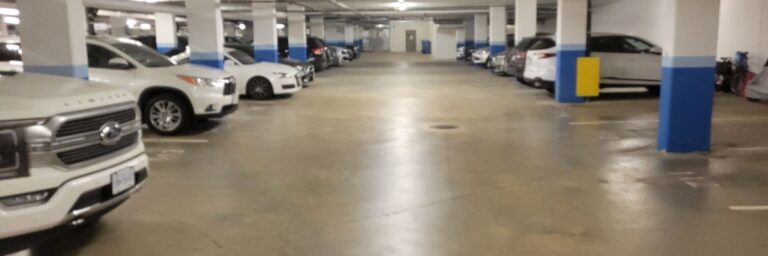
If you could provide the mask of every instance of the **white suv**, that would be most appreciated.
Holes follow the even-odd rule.
[[[234,77],[224,71],[197,66],[178,66],[173,61],[136,41],[130,39],[92,36],[87,38],[89,73],[89,79],[126,89],[136,97],[143,116],[143,121],[155,132],[165,135],[176,134],[191,125],[195,119],[219,118],[234,112],[238,106],[238,98]],[[0,44],[5,44],[6,48],[0,50],[0,72],[21,71],[21,51],[7,51],[11,49],[19,49],[18,37],[5,37],[0,40]],[[10,55],[3,60],[2,55]]]
[[[87,42],[88,49],[89,75],[91,80],[118,85],[130,91],[138,98],[138,102],[143,114],[143,120],[153,130],[161,134],[175,134],[192,124],[195,119],[217,118],[236,112],[239,97],[236,92],[235,80],[232,75],[223,71],[200,66],[178,65],[164,56],[136,41],[122,38],[100,37],[88,37]]]
[[[0,78],[0,256],[23,249],[39,238],[93,222],[125,201],[143,186],[148,174],[148,161],[141,139],[141,120],[134,96],[125,91],[78,79],[35,74],[18,74]]]

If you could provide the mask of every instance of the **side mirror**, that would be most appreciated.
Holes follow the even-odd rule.
[[[659,47],[654,47],[646,51],[647,54],[660,55],[662,55],[663,51],[663,49]]]
[[[122,70],[131,69],[132,65],[125,59],[118,57],[114,58],[113,58],[108,61],[108,65],[110,69],[118,69]]]
[[[236,64],[233,60],[229,59],[226,59],[224,62],[224,66],[236,66]]]

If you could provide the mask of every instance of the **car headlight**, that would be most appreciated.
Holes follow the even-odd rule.
[[[280,78],[286,78],[288,77],[288,73],[280,72],[273,72],[272,74],[277,77]]]
[[[29,158],[26,139],[26,132],[25,128],[31,126],[38,124],[42,124],[44,120],[35,119],[33,120],[0,121],[0,180],[14,178],[25,177],[29,175]]]
[[[229,80],[230,79],[216,78],[208,78],[196,77],[192,76],[178,75],[179,78],[184,81],[192,85],[197,86],[205,86],[217,88],[222,88],[226,85]]]

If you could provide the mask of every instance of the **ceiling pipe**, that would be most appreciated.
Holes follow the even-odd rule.
[[[186,15],[186,11],[185,7],[173,6],[156,4],[119,0],[83,0],[83,4],[87,7],[94,7],[99,9],[103,9],[125,11],[147,13],[154,13],[156,12],[169,13],[177,15]]]
[[[323,13],[324,12],[314,12],[306,13],[309,15],[319,15],[326,14],[344,16],[356,15],[375,16],[389,16],[393,17],[408,16],[418,16],[445,15],[462,15],[471,14],[488,13],[490,9],[470,9],[466,10],[413,10],[399,11],[395,10],[389,11],[359,11],[354,13],[347,11],[339,11]]]

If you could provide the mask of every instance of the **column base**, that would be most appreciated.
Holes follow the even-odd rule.
[[[494,43],[490,45],[490,56],[494,56],[499,53],[503,52],[506,48],[506,45],[503,43]]]
[[[61,66],[42,66],[24,65],[24,72],[31,73],[37,73],[41,74],[61,76],[78,78],[86,80],[89,78],[88,67],[87,65]]]
[[[263,49],[254,49],[254,58],[258,61],[268,62],[272,62],[274,63],[278,62],[278,58],[277,49],[265,49],[261,48]]]
[[[289,48],[289,54],[290,58],[302,61],[306,61],[307,59],[307,48],[305,47],[291,46]]]
[[[576,96],[577,76],[577,59],[586,55],[586,51],[582,48],[578,50],[562,49],[558,49],[556,58],[557,66],[555,88],[555,98],[558,103],[584,103],[584,98]]]
[[[683,153],[706,152],[710,150],[713,103],[713,88],[715,67],[686,67],[682,68],[664,67],[662,71],[662,76],[658,138],[658,150],[673,153]]]

